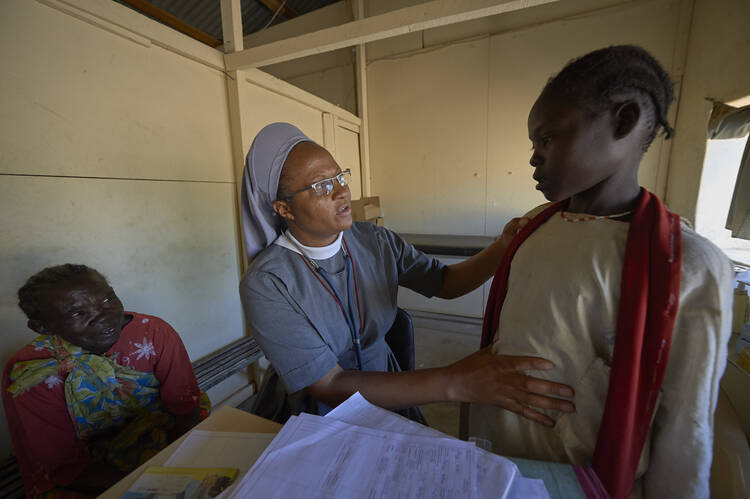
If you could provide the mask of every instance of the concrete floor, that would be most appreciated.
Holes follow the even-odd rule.
[[[417,312],[411,312],[415,330],[416,368],[440,367],[448,365],[476,351],[479,346],[481,334],[481,321],[450,316],[441,316],[437,314],[421,314]],[[431,427],[447,434],[458,437],[459,420],[459,403],[435,403],[421,407],[428,423]]]

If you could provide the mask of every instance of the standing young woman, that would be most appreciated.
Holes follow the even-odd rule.
[[[540,358],[498,356],[485,349],[446,367],[402,372],[384,338],[396,317],[398,285],[404,286],[429,297],[454,298],[473,291],[491,276],[521,222],[517,219],[509,223],[501,237],[482,252],[460,264],[446,266],[420,252],[390,230],[367,223],[352,223],[347,171],[342,172],[330,154],[289,123],[273,123],[259,132],[246,158],[242,195],[244,236],[250,265],[239,287],[248,326],[267,357],[285,386],[277,385],[276,399],[267,395],[273,386],[265,381],[257,412],[279,420],[303,410],[323,414],[357,391],[373,403],[394,411],[437,401],[466,401],[500,406],[547,425],[554,424],[551,418],[530,407],[572,412],[574,405],[558,396],[572,397],[573,391],[564,385],[529,377],[523,371],[553,369],[553,363]]]

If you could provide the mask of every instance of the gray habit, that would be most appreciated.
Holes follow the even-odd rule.
[[[326,290],[299,254],[277,245],[270,245],[254,259],[240,282],[240,293],[247,323],[251,331],[290,393],[295,393],[324,377],[337,363],[345,370],[357,368],[356,357],[347,323],[335,299]],[[398,284],[430,297],[438,292],[442,285],[444,265],[420,252],[397,235],[387,229],[362,222],[356,222],[343,234],[354,263],[362,325],[361,334],[363,371],[391,371],[400,370],[384,338],[396,316]],[[340,251],[334,257],[316,262],[329,274],[340,295],[345,301],[348,295],[344,253]],[[325,413],[327,408],[319,403],[312,412]],[[355,306],[355,320],[359,321]]]

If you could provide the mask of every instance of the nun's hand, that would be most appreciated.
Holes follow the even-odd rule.
[[[506,249],[510,243],[513,239],[518,233],[531,219],[524,217],[517,217],[510,220],[505,226],[502,233],[498,239],[501,241]]]
[[[528,376],[525,371],[554,369],[552,362],[538,357],[522,357],[498,355],[492,352],[492,347],[487,347],[447,367],[449,374],[447,390],[448,400],[499,406],[547,426],[554,426],[554,420],[536,409],[545,409],[562,412],[575,412],[575,405],[570,401],[560,397],[573,398],[575,392],[569,386]]]

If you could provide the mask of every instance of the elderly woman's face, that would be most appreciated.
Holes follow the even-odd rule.
[[[286,200],[277,201],[273,204],[277,212],[286,219],[292,233],[301,243],[310,246],[322,246],[332,243],[341,231],[348,229],[352,223],[349,186],[342,186],[335,180],[333,189],[329,194],[319,195],[312,189],[307,189]],[[333,177],[341,172],[340,168],[327,150],[313,143],[303,142],[294,147],[284,163],[282,175],[283,183],[282,187],[286,194],[302,190],[318,181]]]
[[[122,303],[105,279],[97,274],[92,273],[80,275],[69,281],[52,286],[44,290],[41,296],[41,311],[43,318],[37,332],[56,335],[95,354],[105,353],[119,339],[122,328],[126,320],[124,316]]]

